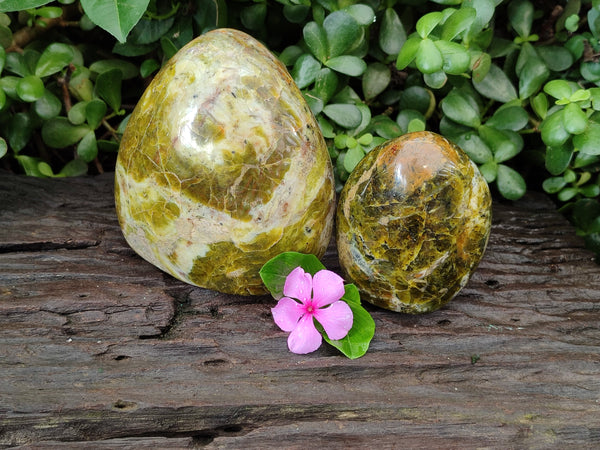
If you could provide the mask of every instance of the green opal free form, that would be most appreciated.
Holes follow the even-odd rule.
[[[258,273],[263,264],[281,252],[292,251],[322,255],[330,241],[335,207],[335,194],[332,168],[323,137],[310,110],[286,69],[262,44],[244,33],[229,29],[218,29],[201,36],[182,48],[160,71],[142,96],[129,121],[121,142],[116,168],[115,191],[116,207],[122,231],[129,245],[143,258],[179,279],[198,286],[234,294],[261,294],[266,292]]]
[[[475,165],[462,150],[439,135],[427,131],[407,134],[383,144],[366,155],[349,177],[341,193],[337,213],[337,243],[341,267],[349,281],[356,284],[365,299],[378,306],[395,311],[411,313],[427,312],[437,309],[452,299],[466,283],[485,251],[491,227],[491,196],[486,182]]]

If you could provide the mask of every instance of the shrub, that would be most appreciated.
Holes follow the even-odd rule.
[[[358,2],[343,0],[242,0],[226,2],[222,0],[118,0],[114,2],[21,0],[5,0],[0,3],[0,152],[5,169],[45,177],[69,176],[112,170],[120,136],[129,115],[148,81],[168,58],[194,37],[213,28],[225,26],[241,29],[262,40],[287,66],[314,113],[327,140],[339,190],[360,159],[379,143],[407,132],[427,129],[438,132],[460,145],[477,165],[499,199],[517,200],[529,189],[542,189],[553,196],[593,250],[600,253],[600,0],[568,0],[550,3],[539,0],[365,0]]]

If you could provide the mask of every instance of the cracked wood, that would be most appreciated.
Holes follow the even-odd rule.
[[[600,269],[573,230],[544,196],[532,194],[514,204],[496,204],[489,246],[481,264],[459,296],[439,311],[413,317],[368,306],[378,327],[370,350],[364,357],[352,362],[326,346],[306,357],[287,352],[286,337],[271,321],[269,296],[239,297],[188,286],[159,271],[131,252],[121,235],[113,207],[112,173],[96,177],[51,181],[0,174],[0,447],[24,445],[62,448],[79,443],[100,448],[244,448],[326,446],[365,447],[375,442],[385,446],[467,448],[483,447],[588,448],[600,446]],[[335,247],[331,245],[322,262],[330,269],[339,270]]]

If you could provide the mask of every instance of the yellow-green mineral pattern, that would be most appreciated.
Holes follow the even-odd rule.
[[[179,279],[198,286],[233,294],[261,294],[265,292],[258,271],[264,263],[281,252],[292,251],[322,255],[330,240],[335,209],[335,194],[332,167],[324,141],[313,115],[286,69],[262,44],[242,32],[229,29],[218,29],[201,36],[184,47],[165,65],[146,90],[131,116],[121,142],[116,168],[115,191],[116,207],[122,231],[129,245],[143,258]]]
[[[375,305],[398,312],[417,313],[435,310],[451,300],[467,282],[485,250],[491,226],[491,196],[486,182],[477,168],[463,151],[439,135],[429,132],[407,134],[383,144],[366,155],[350,176],[342,191],[337,211],[337,243],[341,267],[349,281],[355,283],[365,298]]]

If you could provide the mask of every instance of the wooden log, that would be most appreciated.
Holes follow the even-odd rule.
[[[62,180],[44,180],[1,174],[0,180],[0,447],[53,448],[85,447],[112,448],[245,448],[326,446],[349,447],[381,446],[408,448],[600,448],[600,269],[573,230],[545,196],[531,193],[518,203],[495,203],[492,236],[484,259],[460,295],[439,311],[414,317],[367,306],[376,321],[376,334],[366,356],[350,361],[326,345],[311,355],[293,355],[286,348],[286,335],[274,325],[269,311],[275,302],[268,296],[238,297],[189,286],[168,276],[133,254],[121,236],[113,206],[111,173],[103,176]],[[333,244],[322,262],[333,271],[339,268]]]

